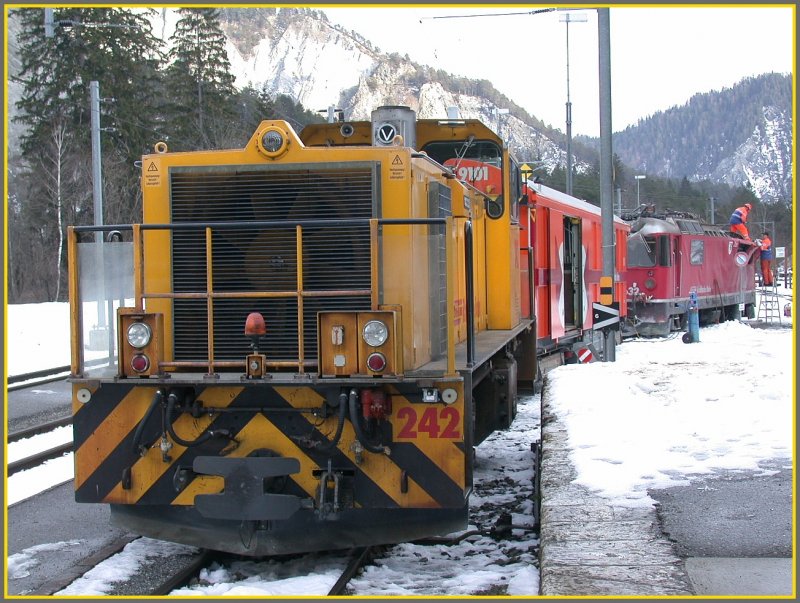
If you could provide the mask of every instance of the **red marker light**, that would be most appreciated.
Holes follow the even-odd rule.
[[[247,316],[245,327],[245,335],[250,336],[264,336],[266,333],[266,325],[263,316],[257,312],[252,312]]]
[[[135,371],[140,373],[148,370],[150,363],[148,357],[142,354],[139,354],[134,356],[131,360],[131,368]]]
[[[378,353],[373,353],[368,356],[367,361],[367,365],[370,370],[374,372],[380,372],[385,368],[386,364],[386,358],[382,354]]]

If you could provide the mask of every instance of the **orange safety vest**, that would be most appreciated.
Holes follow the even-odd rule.
[[[767,235],[762,239],[762,243],[760,247],[761,251],[761,255],[762,259],[772,259],[772,249],[771,251],[772,244],[771,240]]]

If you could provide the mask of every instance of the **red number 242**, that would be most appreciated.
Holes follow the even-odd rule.
[[[417,439],[421,433],[427,433],[429,438],[457,439],[461,437],[459,428],[460,414],[456,408],[450,407],[427,407],[419,417],[415,408],[406,406],[398,410],[397,417],[405,421],[397,437],[407,439]]]

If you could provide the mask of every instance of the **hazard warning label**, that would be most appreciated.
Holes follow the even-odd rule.
[[[158,163],[153,160],[149,160],[145,166],[144,173],[144,185],[147,187],[156,187],[161,185],[161,172]]]
[[[390,166],[389,175],[389,179],[394,180],[402,180],[405,176],[405,165],[400,155],[396,155],[392,162]]]

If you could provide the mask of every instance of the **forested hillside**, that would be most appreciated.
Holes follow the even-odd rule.
[[[770,163],[763,168],[774,170],[782,176],[781,185],[757,191],[765,201],[789,201],[793,189],[791,177],[792,153],[791,127],[792,113],[792,76],[772,73],[746,79],[734,86],[723,90],[694,95],[685,105],[660,112],[613,136],[614,151],[625,164],[644,173],[679,179],[722,181],[733,186],[742,185],[747,177],[743,170],[739,171],[731,158],[745,155],[751,146],[757,146],[759,152],[767,156]]]

